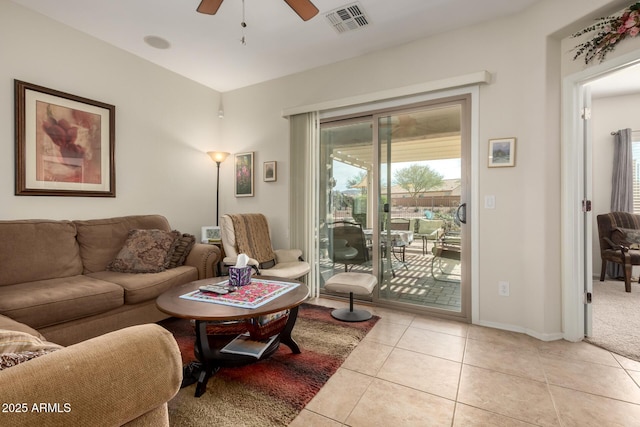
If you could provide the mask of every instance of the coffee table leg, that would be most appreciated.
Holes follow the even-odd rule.
[[[210,363],[213,359],[213,353],[209,345],[209,341],[207,337],[207,322],[205,321],[196,320],[196,347],[198,351],[197,356],[202,364],[202,368],[199,374],[196,388],[195,397],[199,397],[206,392],[207,383],[210,377],[218,371],[219,367],[214,366]]]
[[[298,310],[298,306],[290,309],[289,317],[287,322],[283,330],[280,334],[280,342],[288,346],[294,354],[299,354],[301,353],[300,349],[298,345],[291,336],[291,333],[297,319]]]

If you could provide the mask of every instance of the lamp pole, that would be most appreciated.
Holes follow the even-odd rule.
[[[216,161],[217,166],[216,193],[216,226],[220,225],[219,224],[219,184],[220,178],[219,180],[220,174],[220,167],[221,161]]]
[[[217,166],[216,192],[216,226],[220,225],[219,224],[219,196],[220,168],[220,164],[228,157],[230,153],[224,152],[214,152],[212,151],[207,153],[216,164]]]

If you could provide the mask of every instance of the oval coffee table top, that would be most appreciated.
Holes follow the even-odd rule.
[[[295,280],[266,276],[254,276],[253,279],[259,279],[288,283],[298,283],[297,287],[254,309],[236,307],[226,305],[180,298],[180,296],[196,290],[202,285],[213,284],[228,280],[227,276],[204,279],[187,283],[173,288],[160,295],[156,301],[158,309],[174,317],[210,321],[246,319],[277,312],[298,306],[306,299],[309,293],[307,286],[303,283]]]

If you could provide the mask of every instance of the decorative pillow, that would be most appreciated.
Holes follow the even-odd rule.
[[[42,340],[39,338],[27,333],[9,330],[0,330],[0,370],[19,364],[37,357],[63,348],[62,346]]]
[[[130,231],[123,247],[116,256],[116,258],[107,266],[107,270],[126,273],[152,273],[164,271],[167,267],[171,258],[171,252],[174,242],[181,234],[177,231],[167,231],[155,229],[135,229]]]
[[[177,267],[183,265],[186,259],[193,247],[196,241],[194,235],[188,234],[183,234],[174,241],[173,247],[170,251],[171,256],[170,257],[169,263],[167,268],[169,269]]]
[[[615,244],[620,245],[634,249],[640,248],[640,230],[636,229],[629,229],[617,227],[612,231],[611,235],[611,239]]]

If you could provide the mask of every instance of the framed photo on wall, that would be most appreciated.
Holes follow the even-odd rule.
[[[250,197],[254,196],[254,152],[247,152],[245,153],[241,153],[235,154],[235,197]]]
[[[489,155],[488,160],[489,162],[488,167],[511,167],[515,166],[515,148],[516,138],[507,138],[493,139],[489,140]]]
[[[264,162],[263,167],[263,181],[268,182],[272,182],[277,181],[277,162],[275,161],[267,161],[269,162]]]
[[[203,226],[201,229],[201,243],[215,243],[221,241],[221,230],[219,226]]]
[[[115,133],[115,106],[17,80],[14,80],[15,98],[15,195],[78,196],[115,197],[115,167],[114,163]]]

